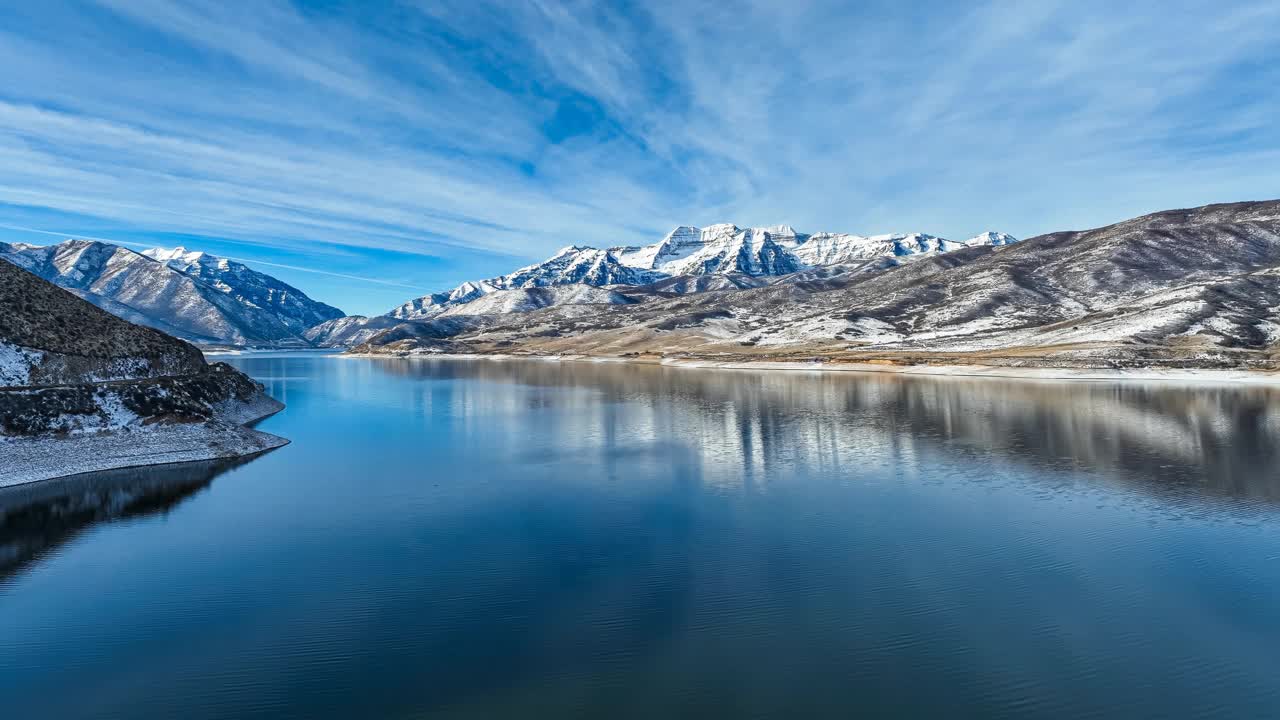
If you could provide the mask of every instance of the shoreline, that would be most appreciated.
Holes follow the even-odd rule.
[[[143,429],[129,428],[59,437],[16,437],[0,439],[0,488],[14,487],[70,478],[104,471],[253,457],[290,444],[288,439],[254,429],[253,425],[283,410],[283,405],[264,412],[236,417],[230,422],[223,420],[190,425],[152,425]]]
[[[1065,382],[1165,382],[1177,384],[1236,385],[1264,386],[1280,384],[1280,371],[1233,369],[1162,368],[1152,367],[1125,369],[1046,367],[1020,367],[972,364],[931,365],[925,364],[895,365],[876,363],[835,362],[756,361],[673,358],[643,358],[579,355],[524,355],[493,353],[337,353],[336,358],[485,360],[495,361],[522,360],[552,362],[619,363],[695,369],[716,369],[727,370],[853,373],[932,377],[981,378]]]

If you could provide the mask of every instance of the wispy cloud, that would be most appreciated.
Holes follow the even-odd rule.
[[[1280,8],[1273,2],[1126,3],[989,0],[983,3],[691,2],[670,0],[628,5],[546,0],[502,4],[456,0],[343,5],[256,1],[100,0],[0,7],[0,202],[90,216],[126,229],[218,235],[269,246],[283,239],[436,255],[463,250],[504,254],[492,271],[503,271],[510,255],[539,256],[568,243],[610,244],[648,240],[675,223],[790,223],[802,228],[858,231],[917,230],[956,235],[994,228],[1022,234],[1098,224],[1162,207],[1274,195],[1280,190],[1280,104],[1271,88],[1280,87]]]

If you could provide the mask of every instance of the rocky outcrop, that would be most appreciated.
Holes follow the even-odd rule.
[[[11,264],[0,262],[0,486],[100,469],[244,455],[280,446],[287,441],[243,426],[280,410],[283,406],[266,395],[262,386],[224,363],[208,364],[195,347],[152,329],[130,324]]]

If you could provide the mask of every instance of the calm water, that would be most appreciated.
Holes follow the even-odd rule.
[[[6,718],[419,717],[669,717],[1280,718],[1280,393],[1269,391],[711,371],[539,362],[361,360],[287,356],[235,360],[289,406],[261,428],[292,438],[293,445],[248,462],[122,472],[0,493],[0,703]]]

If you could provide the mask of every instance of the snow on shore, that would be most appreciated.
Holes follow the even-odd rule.
[[[1188,384],[1280,384],[1280,372],[1240,370],[1140,368],[1115,370],[1111,369],[1039,368],[974,365],[890,365],[870,363],[812,362],[788,362],[772,361],[726,362],[707,360],[664,359],[660,364],[677,367],[755,370],[786,370],[872,373],[956,377],[980,377],[1066,381],[1164,381]]]
[[[245,456],[288,445],[284,438],[237,425],[216,422],[172,425],[154,425],[143,428],[126,428],[108,432],[76,434],[66,437],[39,436],[0,439],[0,488],[85,473],[114,469]]]
[[[773,370],[816,372],[847,372],[944,377],[984,377],[1010,379],[1066,381],[1162,381],[1186,384],[1247,384],[1280,385],[1280,372],[1245,370],[1151,368],[1117,369],[1094,368],[1016,367],[985,365],[893,365],[874,363],[769,361],[721,361],[706,359],[665,358],[658,360],[613,356],[565,355],[524,355],[485,353],[465,354],[461,353],[417,352],[405,354],[375,353],[346,353],[336,356],[342,358],[487,360],[491,361],[520,360],[567,362],[655,364],[671,367],[762,371]]]

